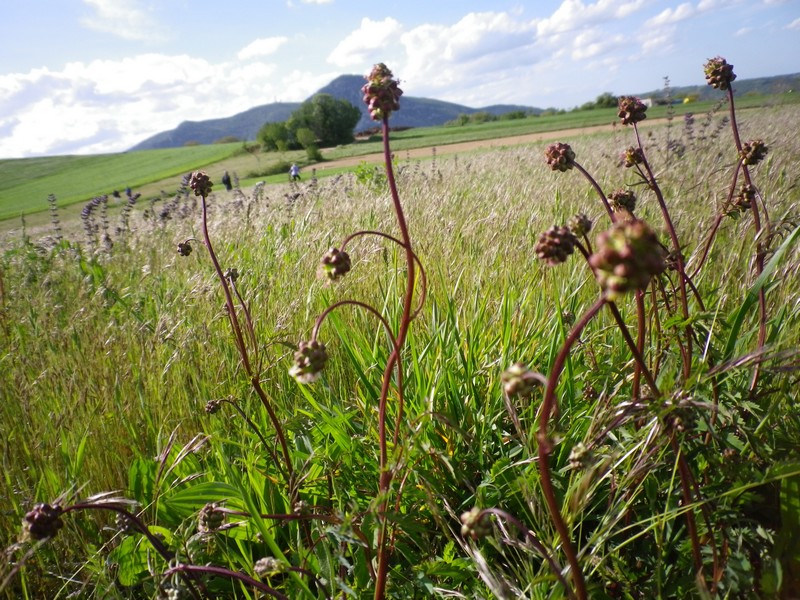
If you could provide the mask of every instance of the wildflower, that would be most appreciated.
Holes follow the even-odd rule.
[[[589,464],[591,457],[591,452],[582,442],[578,442],[571,450],[568,460],[571,468],[576,470],[584,468]]]
[[[634,166],[645,162],[645,157],[641,148],[634,147],[630,147],[624,151],[621,156],[622,162],[625,168],[630,168]]]
[[[279,575],[285,573],[288,569],[286,563],[273,557],[263,557],[256,562],[254,566],[254,571],[260,578],[264,578]]]
[[[491,531],[491,527],[486,517],[486,513],[477,507],[473,507],[472,509],[462,514],[460,518],[462,524],[461,531],[462,537],[469,537],[476,541],[488,535]]]
[[[598,237],[598,250],[589,258],[589,262],[601,287],[606,293],[608,299],[614,301],[629,291],[646,288],[652,276],[662,273],[665,268],[664,251],[655,234],[645,222],[638,220],[617,223]]]
[[[217,399],[212,399],[207,402],[204,408],[205,412],[210,415],[217,413],[221,408],[222,401]]]
[[[733,215],[738,212],[748,210],[752,207],[752,203],[755,201],[756,195],[756,190],[751,184],[743,183],[733,201],[732,208],[728,211],[727,215]]]
[[[190,175],[188,184],[191,189],[195,192],[195,196],[207,197],[210,193],[213,185],[207,173],[203,171],[195,171]]]
[[[619,212],[626,211],[632,214],[636,206],[636,196],[634,192],[629,190],[615,190],[608,198],[610,205],[615,212]]]
[[[574,234],[566,227],[560,227],[556,226],[542,233],[534,249],[538,258],[550,266],[554,266],[566,261],[569,255],[573,253],[577,240]]]
[[[576,236],[584,236],[590,232],[593,224],[590,218],[584,214],[577,214],[569,219],[567,226],[572,233]]]
[[[768,151],[768,149],[763,140],[752,140],[744,143],[740,152],[740,157],[743,165],[754,165],[764,159]]]
[[[298,349],[294,355],[294,363],[288,373],[299,382],[304,384],[311,383],[317,380],[328,359],[327,353],[324,344],[316,340],[308,342],[300,342]]]
[[[224,278],[228,280],[232,283],[235,283],[239,277],[238,269],[234,268],[231,268],[226,270],[223,274]]]
[[[225,518],[225,512],[221,510],[217,503],[208,503],[203,506],[198,515],[198,533],[206,533],[218,530],[224,522]]]
[[[23,521],[23,528],[24,534],[34,540],[41,540],[55,536],[59,530],[64,526],[61,517],[63,510],[59,504],[53,505],[42,503],[35,505],[33,509],[26,514]]]
[[[185,257],[190,255],[192,251],[192,247],[189,241],[185,241],[187,242],[182,242],[178,243],[177,247],[177,251],[179,255]]]
[[[531,395],[536,386],[540,384],[540,380],[536,373],[530,370],[527,366],[520,362],[516,362],[501,375],[501,380],[503,384],[503,390],[508,397],[513,397],[517,396],[526,397]]]
[[[618,99],[618,115],[623,125],[627,125],[637,123],[646,119],[646,113],[647,107],[639,98],[631,96],[623,96]]]
[[[321,260],[321,270],[323,274],[331,280],[336,280],[343,276],[351,270],[351,261],[348,253],[332,246],[326,253]]]
[[[392,112],[400,109],[399,99],[403,92],[398,86],[398,81],[394,79],[392,73],[384,63],[377,63],[366,78],[367,82],[362,88],[363,100],[367,105],[372,119],[378,121],[388,118]]]
[[[558,143],[551,144],[546,148],[545,155],[547,165],[553,170],[563,172],[573,168],[575,163],[575,153],[567,143],[556,142]]]
[[[715,89],[728,90],[732,81],[736,80],[736,76],[733,71],[733,65],[727,63],[724,58],[718,56],[708,60],[704,67],[705,77],[708,84]]]

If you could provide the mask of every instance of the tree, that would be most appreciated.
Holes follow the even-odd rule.
[[[618,104],[618,98],[609,92],[605,92],[597,97],[595,104],[595,108],[616,108]]]
[[[361,111],[346,100],[337,99],[328,94],[317,94],[302,104],[300,108],[291,115],[287,124],[288,130],[296,136],[297,131],[302,128],[310,129],[313,133],[317,142],[322,146],[329,146],[353,142],[353,130],[361,117]]]
[[[317,145],[315,133],[307,128],[300,128],[294,133],[298,142],[306,151],[307,156],[309,160],[316,161],[321,160],[322,156]]]
[[[266,122],[259,130],[257,134],[257,139],[262,145],[265,150],[277,150],[282,152],[288,150],[290,143],[290,133],[286,122]]]

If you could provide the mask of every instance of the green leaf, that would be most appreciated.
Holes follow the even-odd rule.
[[[232,501],[238,509],[242,504],[242,498],[239,490],[230,484],[222,482],[203,482],[179,490],[161,498],[161,508],[172,514],[181,518],[187,518],[202,508],[205,504],[214,502],[224,503],[230,507]]]
[[[765,266],[763,271],[748,291],[744,301],[734,314],[731,323],[731,328],[723,355],[723,361],[731,360],[744,320],[751,307],[757,303],[760,291],[771,283],[771,277],[791,247],[800,237],[800,226],[798,226],[784,241]]]

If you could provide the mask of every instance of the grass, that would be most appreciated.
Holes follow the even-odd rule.
[[[162,189],[172,194],[175,188],[175,180],[194,169],[206,168],[218,179],[224,170],[241,175],[243,185],[252,185],[261,179],[271,183],[282,183],[287,178],[283,175],[247,177],[248,173],[278,162],[307,164],[304,152],[268,153],[253,155],[241,151],[241,144],[232,143],[95,156],[71,156],[0,160],[0,221],[44,212],[48,209],[47,196],[55,193],[62,208],[73,204],[85,202],[95,196],[123,190],[129,186],[142,193],[145,199],[161,196]],[[425,147],[439,147],[454,143],[477,141],[609,124],[615,120],[615,109],[602,109],[541,116],[518,120],[498,121],[454,127],[427,127],[398,132],[393,135],[393,147],[396,152]],[[323,150],[326,161],[380,153],[380,141],[362,141],[354,144]],[[741,102],[740,108],[756,107],[779,103],[796,103],[794,96],[785,94],[780,96],[747,96]],[[688,112],[700,115],[712,110],[715,106],[711,101],[673,106],[676,117]],[[650,110],[652,120],[667,116],[667,107],[658,106]],[[317,166],[322,174],[326,170],[323,163]]]
[[[406,266],[402,250],[382,238],[363,236],[348,246],[354,270],[334,286],[317,278],[318,258],[354,230],[397,232],[387,189],[344,173],[295,187],[285,184],[235,200],[216,192],[209,201],[211,233],[223,269],[238,268],[237,287],[250,308],[264,369],[259,380],[290,442],[293,469],[303,477],[298,499],[285,490],[272,424],[240,363],[218,280],[201,245],[185,258],[174,252],[178,241],[201,237],[198,199],[182,198],[165,217],[134,209],[130,230],[114,234],[110,250],[69,222],[66,240],[7,238],[0,260],[0,418],[4,433],[0,539],[13,542],[32,503],[115,490],[139,503],[135,511],[187,565],[211,563],[253,575],[259,559],[270,556],[339,586],[335,596],[371,597],[374,564],[363,548],[375,548],[380,532],[378,404],[382,372],[391,350],[376,316],[349,304],[330,314],[318,333],[330,352],[328,366],[314,386],[299,386],[288,375],[297,341],[309,339],[317,315],[340,300],[355,298],[376,306],[394,331],[401,321]],[[538,234],[582,211],[601,226],[603,211],[588,184],[574,173],[554,174],[543,162],[544,142],[423,162],[398,160],[398,184],[418,256],[427,273],[427,302],[412,326],[404,353],[405,401],[399,444],[391,444],[394,551],[388,586],[391,597],[563,597],[565,592],[530,536],[563,563],[562,544],[542,499],[536,427],[544,392],[510,398],[503,391],[502,373],[518,360],[547,375],[575,319],[597,299],[597,285],[577,255],[556,270],[535,259]],[[685,515],[694,510],[704,540],[728,537],[720,597],[735,597],[791,582],[797,515],[789,499],[779,504],[784,526],[772,524],[775,481],[779,499],[798,482],[795,350],[800,344],[797,244],[787,246],[770,279],[765,393],[748,395],[759,323],[755,310],[741,311],[752,284],[753,225],[744,217],[725,219],[698,284],[706,309],[692,314],[707,354],[731,346],[729,361],[718,368],[720,421],[713,427],[707,417],[714,395],[707,361],[696,355],[697,378],[682,383],[699,405],[683,415],[697,427],[680,439],[704,491],[704,502],[682,503],[678,462],[663,433],[669,413],[656,407],[625,423],[615,421],[631,396],[631,355],[606,311],[583,331],[560,380],[553,474],[592,597],[697,597]],[[64,531],[40,548],[5,591],[13,598],[112,598],[155,597],[159,588],[184,584],[142,535],[119,532],[112,517],[66,514]],[[668,134],[684,148],[668,150],[666,127],[651,128],[646,139],[691,265],[722,204],[735,160],[717,114],[704,139],[689,138],[681,123]],[[800,220],[800,148],[793,134],[800,124],[797,105],[746,111],[740,123],[746,138],[764,137],[771,147],[767,160],[755,167],[776,224],[773,250],[791,235]],[[627,131],[566,139],[596,179],[613,188],[636,180],[616,165],[619,151],[632,143]],[[679,333],[670,333],[648,352],[660,365],[659,385],[668,390],[680,377]],[[325,597],[302,572],[291,570],[262,579],[290,597]],[[228,526],[210,536],[198,531],[198,513],[207,503],[224,501]],[[210,576],[210,596],[255,598],[252,587]],[[476,507],[497,511],[472,523],[489,529],[486,537],[462,535],[460,515]],[[652,223],[661,223],[655,199],[643,191],[637,213]],[[583,469],[571,468],[570,455],[579,442],[593,450]],[[635,323],[635,302],[619,301],[624,318]],[[703,524],[700,505],[713,506],[714,529]],[[395,393],[387,409],[390,424],[400,417]],[[222,400],[218,413],[205,413],[207,400]],[[280,522],[267,515],[296,515]]]

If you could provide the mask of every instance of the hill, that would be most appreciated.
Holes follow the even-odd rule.
[[[800,73],[785,75],[746,79],[738,79],[734,81],[732,86],[736,95],[740,97],[749,94],[765,95],[786,93],[793,90],[800,91]],[[678,99],[690,96],[696,96],[698,100],[717,100],[722,95],[719,91],[705,84],[700,85],[671,87],[670,94],[673,98]],[[656,98],[662,98],[666,95],[664,88],[634,95],[643,98],[649,97]]]
[[[301,103],[273,103],[256,107],[229,117],[202,121],[185,121],[175,129],[159,133],[132,147],[129,151],[181,147],[189,143],[209,144],[227,136],[233,136],[245,140],[253,140],[261,126],[267,122],[285,121],[299,107]],[[404,96],[401,105],[401,110],[393,115],[392,125],[398,127],[420,127],[441,125],[461,115],[484,111],[497,115],[519,110],[536,113],[542,110],[530,107],[513,105],[499,105],[477,108],[432,99]],[[361,110],[362,116],[355,129],[359,131],[372,127],[376,124],[370,119],[362,99],[361,88],[365,82],[362,75],[341,75],[315,93],[324,93],[348,101]]]

